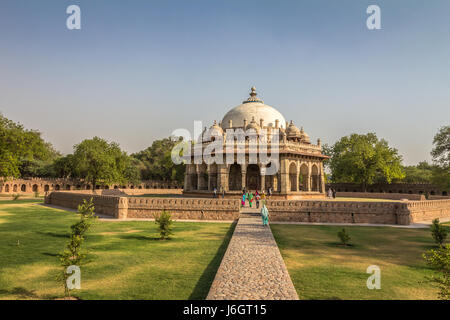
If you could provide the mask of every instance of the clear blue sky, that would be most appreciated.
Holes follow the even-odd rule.
[[[274,106],[288,119],[303,127],[314,141],[320,137],[324,143],[332,143],[342,136],[352,133],[375,132],[399,150],[407,165],[430,159],[433,137],[440,126],[450,125],[450,4],[449,0],[366,1],[362,0],[258,1],[239,0],[117,1],[107,0],[72,1],[58,0],[48,1],[0,0],[0,110],[6,117],[43,132],[45,138],[63,153],[71,152],[74,144],[96,135],[118,142],[127,152],[135,152],[148,146],[154,139],[168,136],[176,128],[193,129],[193,120],[204,120],[209,125],[247,97],[250,87],[254,85],[265,103]],[[82,12],[82,29],[71,31],[66,28],[66,7],[71,4],[79,4]],[[374,3],[381,7],[382,30],[369,31],[366,27],[366,7]]]

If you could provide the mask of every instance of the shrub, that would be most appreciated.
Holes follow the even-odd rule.
[[[440,223],[438,218],[432,221],[431,230],[432,236],[434,240],[438,245],[442,246],[447,236],[447,232],[444,226]]]
[[[14,193],[13,198],[14,201],[18,200],[21,195],[19,194],[15,194]]]
[[[445,246],[441,246],[437,249],[432,249],[425,254],[423,254],[423,257],[426,261],[427,265],[434,269],[437,275],[429,277],[428,276],[428,280],[436,284],[439,290],[438,297],[443,300],[450,300],[450,243]]]
[[[159,217],[155,217],[155,223],[158,224],[158,230],[160,234],[160,240],[169,239],[170,234],[174,234],[172,232],[172,225],[173,221],[172,221],[170,213],[169,213],[165,210],[163,210]]]
[[[341,242],[346,247],[351,239],[351,238],[347,232],[346,231],[344,227],[341,232],[340,230],[337,234]]]
[[[82,251],[82,245],[85,239],[85,235],[91,226],[94,219],[96,219],[94,211],[95,208],[91,197],[89,202],[83,199],[83,203],[78,206],[78,213],[80,216],[80,220],[71,226],[71,230],[70,239],[65,248],[59,255],[61,265],[63,268],[61,276],[58,278],[63,282],[66,296],[70,296],[70,290],[67,285],[67,280],[70,275],[65,272],[69,266],[74,265],[79,267],[85,263],[86,253]]]

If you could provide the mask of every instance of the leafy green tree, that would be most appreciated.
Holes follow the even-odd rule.
[[[0,114],[0,177],[8,177],[35,176],[38,169],[50,163],[58,154],[51,145],[43,140],[39,131],[26,129],[21,125],[6,118]]]
[[[432,236],[434,240],[438,245],[442,246],[447,236],[447,232],[445,228],[440,222],[438,218],[437,218],[432,221],[431,230]]]
[[[404,173],[401,165],[402,159],[395,148],[389,147],[388,142],[382,138],[380,141],[374,133],[369,133],[364,135],[357,134],[353,134],[343,137],[332,146],[329,151],[331,158],[329,161],[329,165],[332,175],[331,180],[334,182],[349,182],[361,184],[365,191],[367,186],[374,183],[390,183],[396,179],[404,179]]]
[[[97,183],[123,183],[128,182],[130,178],[134,178],[130,176],[130,168],[132,159],[124,152],[120,148],[118,144],[114,142],[109,143],[105,140],[95,136],[93,139],[87,139],[74,146],[74,152],[72,162],[73,163],[75,176],[86,180],[92,182],[92,188],[95,190]]]
[[[165,210],[164,209],[160,215],[155,217],[155,223],[158,224],[158,230],[160,234],[160,238],[161,240],[168,239],[172,233],[172,225],[173,221],[172,221],[170,213],[169,213]]]
[[[440,299],[445,300],[450,300],[450,244],[445,245],[447,246],[442,246],[437,249],[432,249],[423,255],[423,257],[426,261],[427,265],[434,269],[437,274],[432,276],[428,278],[432,283],[436,284],[439,290],[438,295]]]
[[[72,265],[79,267],[86,263],[86,253],[82,249],[82,245],[85,239],[85,235],[96,218],[94,211],[95,209],[92,197],[89,202],[84,199],[82,204],[78,205],[78,213],[80,216],[80,220],[71,226],[71,230],[70,239],[65,248],[59,255],[61,265],[63,268],[62,272],[59,278],[63,283],[65,290],[65,295],[70,297],[70,290],[66,283],[69,276],[66,271],[68,267]]]
[[[171,157],[171,152],[173,148],[180,140],[172,137],[159,140],[155,140],[149,148],[132,155],[132,156],[140,161],[138,166],[140,169],[142,178],[146,180],[153,180],[174,181],[183,182],[184,178],[185,166],[184,164],[174,164]]]
[[[436,166],[433,172],[433,183],[440,186],[444,189],[450,188],[450,126],[445,126],[440,128],[440,129],[434,138],[433,143],[434,146],[431,152],[432,157],[434,162]]]
[[[419,165],[413,166],[407,166],[403,167],[405,173],[405,177],[402,182],[413,183],[432,183],[432,179],[434,170],[435,170],[435,166],[431,165],[425,161],[424,161],[417,164]]]
[[[53,163],[53,167],[52,169],[53,173],[56,177],[65,178],[69,178],[77,176],[76,172],[74,158],[73,154],[68,154],[68,155],[61,157],[57,158]]]

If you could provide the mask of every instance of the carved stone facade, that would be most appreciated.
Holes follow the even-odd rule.
[[[256,95],[254,86],[249,98],[240,105],[230,110],[218,125],[216,121],[209,129],[205,128],[196,144],[192,148],[190,157],[186,166],[184,189],[184,194],[195,194],[210,193],[216,188],[218,192],[224,191],[228,194],[234,194],[241,193],[244,189],[253,191],[258,190],[271,190],[274,196],[288,199],[303,198],[316,198],[325,196],[325,185],[323,161],[327,156],[323,155],[319,138],[316,145],[310,143],[310,137],[303,130],[296,127],[293,122],[287,123],[282,115],[274,108],[264,104]],[[195,149],[201,147],[201,155],[207,150],[211,150],[211,145],[220,141],[222,147],[219,151],[215,150],[214,161],[196,160],[195,155]],[[237,132],[241,132],[245,135],[245,139],[235,139]],[[260,151],[263,146],[267,151],[266,156],[262,157]],[[275,149],[277,155],[276,162],[268,159],[274,154]],[[234,136],[230,140],[230,131]],[[234,159],[230,164],[229,158]],[[239,157],[239,151],[243,156]],[[276,166],[274,171],[272,165]]]

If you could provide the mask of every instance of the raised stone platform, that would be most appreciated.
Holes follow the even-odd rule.
[[[256,209],[243,209],[233,235],[214,280],[207,298],[209,300],[297,300],[298,296],[296,292],[269,226],[263,226],[260,215]]]

